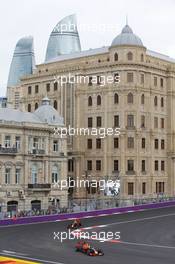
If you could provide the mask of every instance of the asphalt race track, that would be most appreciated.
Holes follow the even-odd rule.
[[[101,257],[90,257],[75,251],[74,247],[77,240],[66,240],[61,243],[59,239],[53,233],[58,234],[58,232],[67,232],[67,226],[70,221],[36,224],[20,226],[2,227],[0,229],[0,255],[5,256],[9,256],[34,261],[34,263],[48,263],[52,264],[56,263],[73,264],[92,264],[109,264],[175,264],[175,207],[142,211],[135,213],[131,212],[126,214],[122,214],[92,218],[82,219],[83,227],[93,227],[93,229],[89,229],[89,232],[96,231],[97,233],[102,232],[121,232],[120,242],[110,241],[101,242],[96,240],[90,241],[95,247],[103,249],[105,255]],[[94,227],[94,226],[102,225],[102,227]]]

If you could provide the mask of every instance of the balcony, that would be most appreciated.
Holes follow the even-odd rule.
[[[44,155],[45,154],[45,150],[43,149],[33,149],[29,151],[29,154],[36,155]]]
[[[12,155],[17,154],[18,151],[16,147],[4,147],[0,146],[0,155],[7,154],[8,155]]]
[[[47,183],[40,184],[36,183],[38,184],[28,184],[28,189],[35,191],[50,191],[51,187],[51,184]]]

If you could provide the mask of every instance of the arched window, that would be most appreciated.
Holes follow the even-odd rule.
[[[115,93],[114,96],[114,104],[118,104],[119,102],[119,97],[117,93]]]
[[[31,112],[31,104],[28,104],[28,112]]]
[[[31,169],[31,178],[32,184],[37,184],[38,178],[37,180],[38,176],[38,169],[36,165],[33,165]]]
[[[35,200],[31,201],[31,210],[38,211],[36,210],[41,210],[41,201],[39,200]]]
[[[35,103],[35,111],[38,107],[38,103]]]
[[[88,106],[92,106],[92,97],[90,95],[88,98]]]
[[[128,52],[127,56],[128,60],[131,60],[129,61],[133,60],[133,56],[132,52]]]
[[[144,104],[145,98],[143,93],[141,96],[141,104]]]
[[[154,98],[154,106],[157,106],[158,102],[157,97],[156,95]]]
[[[133,103],[133,94],[131,93],[129,93],[127,97],[128,104],[129,102],[130,104]]]
[[[161,107],[164,107],[164,99],[165,98],[161,97]]]
[[[58,101],[54,100],[54,107],[57,111],[58,104],[57,106],[57,102]]]
[[[114,61],[118,61],[118,54],[116,52],[114,55]]]
[[[17,212],[18,210],[18,201],[8,201],[7,204],[7,211],[10,212]]]
[[[97,97],[97,104],[98,106],[101,105],[101,96],[99,94]]]
[[[52,169],[52,183],[54,184],[58,183],[59,179],[58,167],[57,166],[53,166]]]
[[[144,60],[144,56],[145,55],[141,54],[141,62],[145,61]]]

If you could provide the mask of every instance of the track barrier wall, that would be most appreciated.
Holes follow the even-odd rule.
[[[60,214],[42,216],[26,217],[20,218],[16,218],[0,220],[0,226],[7,226],[25,224],[41,223],[48,222],[60,221],[67,220],[75,218],[79,218],[94,217],[105,215],[110,215],[119,213],[136,212],[141,210],[152,209],[174,206],[175,206],[175,199],[174,201],[170,201],[155,203],[140,205],[124,207],[113,208],[100,210],[83,212],[72,213]]]

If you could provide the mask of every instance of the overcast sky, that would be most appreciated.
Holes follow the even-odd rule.
[[[126,24],[126,15],[128,15],[128,20],[129,24],[133,30],[142,40],[144,45],[148,48],[168,55],[175,58],[175,0],[104,0],[28,0],[0,0],[0,88],[0,96],[5,95],[9,69],[16,43],[21,37],[31,35],[34,37],[34,43],[36,62],[38,64],[42,63],[45,57],[45,53],[49,36],[54,26],[65,16],[75,13],[77,16],[77,21],[79,25],[88,25],[89,29],[79,31],[82,49],[95,48],[110,45],[114,37],[121,32],[122,27]],[[100,31],[101,25],[105,25],[104,30]],[[94,29],[96,24],[97,31]]]

